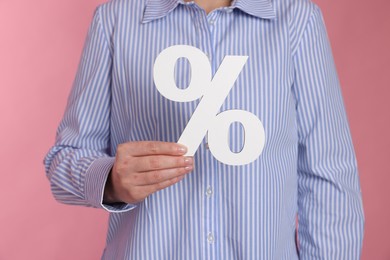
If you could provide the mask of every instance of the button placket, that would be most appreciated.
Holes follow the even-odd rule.
[[[216,206],[218,196],[216,196],[215,177],[215,169],[212,163],[215,159],[209,151],[208,138],[207,133],[202,144],[204,160],[207,165],[208,172],[204,174],[204,178],[202,181],[202,186],[201,195],[204,208],[203,211],[203,230],[204,258],[209,259],[218,254],[219,247],[217,245],[215,236],[218,234],[218,223],[214,222],[217,207]],[[215,52],[213,40],[213,34],[215,31],[218,16],[217,12],[213,12],[208,15],[206,15],[203,11],[199,18],[199,30],[200,48],[205,54],[210,62],[213,76],[216,69],[214,64],[213,64]]]

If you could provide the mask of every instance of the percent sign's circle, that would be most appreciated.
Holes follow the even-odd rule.
[[[256,160],[263,150],[265,141],[265,135],[264,128],[259,118],[249,112],[240,110],[232,110],[226,111],[217,115],[226,98],[247,61],[248,56],[226,56],[219,67],[212,80],[211,77],[211,65],[206,55],[200,50],[194,47],[185,45],[178,45],[169,47],[161,52],[155,61],[154,68],[154,80],[157,90],[165,97],[171,100],[179,102],[187,102],[202,98],[177,143],[185,144],[188,149],[187,156],[194,155],[207,132],[210,150],[216,159],[226,164],[233,165],[244,165]],[[186,58],[190,64],[191,68],[191,80],[187,89],[179,89],[176,84],[174,78],[174,71],[176,62],[180,58]],[[245,133],[243,148],[239,153],[233,153],[228,145],[229,131],[230,125],[234,122],[242,123]]]
[[[161,94],[168,99],[178,102],[188,102],[193,101],[203,96],[205,91],[209,87],[211,80],[211,67],[207,56],[200,50],[194,47],[183,45],[176,45],[167,48],[159,54],[155,61],[154,68],[154,79],[156,87]],[[183,89],[178,88],[176,84],[174,75],[175,71],[175,66],[178,59],[183,57],[187,59],[191,65],[191,79],[187,88]]]
[[[217,115],[214,120],[208,131],[208,140],[209,148],[216,159],[226,164],[233,165],[244,165],[256,160],[263,150],[265,142],[265,132],[260,120],[253,114],[247,111],[241,110],[228,110]],[[244,137],[244,144],[241,151],[237,153],[231,151],[228,143],[229,137],[229,131],[230,125],[235,122],[240,122],[242,125],[245,132]]]

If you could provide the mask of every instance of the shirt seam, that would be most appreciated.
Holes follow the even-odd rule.
[[[97,11],[98,26],[103,36],[105,42],[107,46],[108,47],[110,46],[110,42],[109,39],[104,30],[104,27],[102,23],[102,17],[101,10],[103,7],[103,5],[101,5],[97,8],[96,12]],[[111,48],[107,48],[109,49],[109,52],[112,59],[113,54]]]
[[[303,29],[301,34],[297,36],[297,43],[293,50],[292,51],[292,57],[294,57],[295,56],[299,49],[302,44],[303,38],[308,29],[309,25],[312,20],[313,19],[316,8],[316,6],[314,3],[310,2],[311,6],[310,4],[311,9],[310,14],[307,19],[304,29]]]

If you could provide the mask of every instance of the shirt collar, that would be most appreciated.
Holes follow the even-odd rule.
[[[276,13],[273,6],[272,1],[273,0],[234,0],[231,7],[233,8],[235,7],[251,15],[259,18],[268,19],[272,19],[276,18]]]
[[[276,18],[276,13],[274,9],[272,4],[272,0],[233,0],[231,6],[227,8],[233,9],[237,8],[251,15],[259,18],[268,19],[272,19]],[[157,19],[161,18],[165,16],[177,7],[179,3],[183,3],[183,0],[147,0],[142,21],[144,23]]]

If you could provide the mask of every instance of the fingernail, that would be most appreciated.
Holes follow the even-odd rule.
[[[184,161],[186,165],[192,165],[193,163],[193,158],[191,157],[185,157]]]
[[[193,168],[193,166],[186,166],[185,169],[187,171],[191,171]]]
[[[184,146],[179,144],[178,148],[176,149],[181,153],[186,153],[187,151],[187,147]]]

